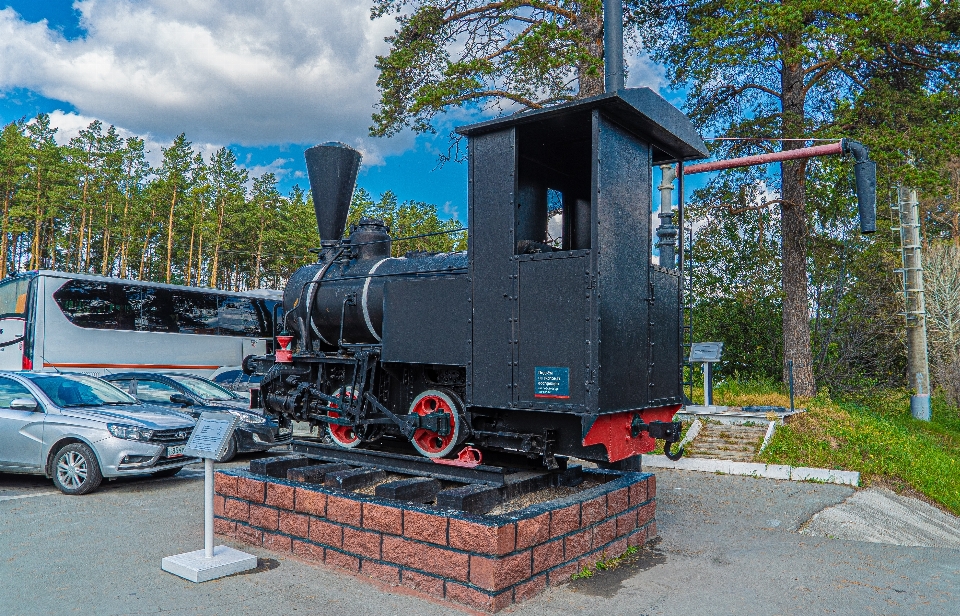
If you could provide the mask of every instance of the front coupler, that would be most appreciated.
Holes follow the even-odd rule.
[[[664,440],[664,452],[668,459],[675,461],[679,460],[683,454],[683,447],[679,448],[676,452],[671,452],[671,446],[680,440],[682,431],[682,424],[679,422],[671,422],[653,421],[649,423],[645,423],[639,414],[635,414],[631,423],[631,436],[635,438],[644,432],[647,432],[651,438]]]

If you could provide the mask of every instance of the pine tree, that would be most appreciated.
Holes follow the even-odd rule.
[[[174,228],[176,207],[185,197],[191,186],[190,172],[193,162],[194,154],[190,142],[186,140],[185,133],[180,133],[169,148],[162,148],[163,160],[160,167],[157,171],[159,181],[168,209],[166,229],[166,253],[165,282],[169,284],[172,280],[174,245]]]
[[[27,169],[30,153],[31,142],[24,134],[24,121],[7,124],[0,133],[0,200],[2,200],[2,221],[0,221],[0,280],[9,273],[8,263],[11,259],[9,238],[14,229],[14,223],[11,219],[15,206],[15,201],[19,192],[24,188],[27,178]]]
[[[913,63],[924,68],[932,84],[957,75],[956,11],[955,3],[884,0],[852,0],[840,5],[822,0],[786,0],[760,3],[754,0],[688,0],[668,5],[647,0],[633,16],[656,58],[669,66],[676,86],[690,86],[687,104],[693,118],[706,132],[741,137],[805,138],[830,124],[837,100],[850,99],[864,87],[864,76],[878,63]],[[811,351],[807,261],[808,215],[806,207],[806,160],[781,163],[780,194],[784,353],[783,377],[787,374],[786,361],[792,359],[798,395],[811,396],[816,390]],[[783,150],[802,147],[803,141],[784,141]],[[719,153],[731,154],[736,148],[719,148]]]

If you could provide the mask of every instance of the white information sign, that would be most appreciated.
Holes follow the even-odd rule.
[[[225,454],[231,437],[239,418],[231,413],[221,412],[204,412],[200,417],[186,445],[185,454],[191,456],[220,461]]]
[[[164,570],[197,583],[256,568],[258,564],[258,557],[224,546],[214,546],[214,461],[219,461],[223,458],[239,418],[231,413],[219,412],[207,412],[202,414],[189,439],[184,454],[204,458],[204,526],[205,544],[204,549],[163,558],[160,567]]]

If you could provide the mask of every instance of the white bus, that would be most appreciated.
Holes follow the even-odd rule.
[[[208,376],[221,367],[239,365],[246,355],[272,353],[274,310],[283,295],[278,291],[231,292],[55,271],[42,270],[26,273],[0,282],[0,370],[75,371],[98,376],[121,370],[172,371]]]

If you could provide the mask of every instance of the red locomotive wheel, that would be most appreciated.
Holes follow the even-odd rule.
[[[344,448],[351,449],[357,447],[362,441],[352,426],[345,426],[332,423],[328,425],[328,432],[333,442],[337,445]],[[345,395],[351,399],[355,397],[355,392],[352,388],[346,390]],[[340,414],[334,411],[330,410],[327,415],[334,418],[339,418]],[[330,403],[330,409],[337,408],[336,404]],[[335,397],[339,397],[339,393]]]
[[[449,416],[450,432],[446,436],[424,429],[415,430],[412,440],[412,445],[423,455],[430,458],[440,458],[449,455],[462,440],[463,428],[463,417],[458,402],[454,400],[455,396],[439,390],[427,390],[416,397],[411,406],[410,412],[424,416],[441,410]]]

